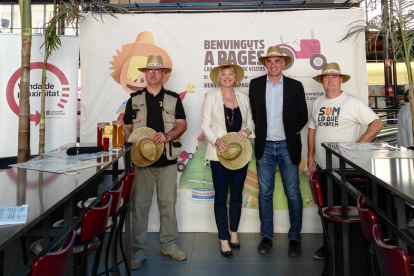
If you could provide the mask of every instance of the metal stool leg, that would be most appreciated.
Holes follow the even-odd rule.
[[[328,234],[325,219],[324,221],[323,216],[321,208],[319,207],[318,209],[319,215],[321,219],[323,230],[327,243],[329,255],[329,261],[328,265],[329,271],[329,275],[331,276],[335,275],[333,273],[333,256],[332,249],[330,243],[329,236]]]
[[[23,257],[24,264],[27,264],[28,262],[27,250],[25,238],[23,237],[19,240],[21,241],[21,245]]]
[[[103,245],[104,240],[105,232],[104,232],[99,236],[100,244],[95,253],[95,256],[93,265],[92,274],[93,276],[97,276],[98,269],[101,253]]]
[[[126,256],[124,249],[122,237],[122,232],[124,224],[127,211],[127,208],[129,208],[129,198],[124,200],[126,200],[126,201],[122,210],[121,219],[120,217],[118,232],[117,230],[116,243],[117,245],[119,240],[120,247],[125,267],[126,273],[129,275],[127,276],[131,276],[131,273]],[[117,258],[117,253],[118,252],[114,251],[115,257],[114,255],[116,265],[118,265]],[[125,230],[128,231],[129,231],[129,229]]]
[[[80,261],[80,265],[78,266],[76,275],[78,276],[82,275],[86,275],[87,267],[87,250],[89,241],[87,241],[84,243],[84,247],[82,257]]]

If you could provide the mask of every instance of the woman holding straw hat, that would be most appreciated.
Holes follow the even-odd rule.
[[[221,64],[213,69],[210,74],[210,78],[214,84],[220,88],[207,94],[203,105],[201,127],[207,141],[207,146],[205,158],[210,161],[215,192],[214,209],[221,249],[221,254],[226,257],[233,257],[231,249],[240,249],[240,245],[237,232],[241,214],[242,200],[242,192],[247,172],[247,165],[251,155],[246,159],[244,154],[226,163],[220,163],[219,156],[223,156],[230,144],[229,139],[222,139],[229,133],[235,143],[244,148],[247,142],[250,147],[250,143],[246,138],[254,138],[254,125],[248,96],[234,89],[234,87],[244,78],[244,70],[240,66],[233,64],[228,61],[223,61]],[[227,210],[227,199],[230,191],[230,197],[229,210]]]

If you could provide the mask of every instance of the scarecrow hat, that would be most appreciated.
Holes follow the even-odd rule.
[[[259,58],[259,62],[266,66],[266,58],[271,57],[283,57],[285,62],[285,67],[288,67],[292,62],[292,58],[289,56],[283,53],[282,49],[278,46],[271,46],[268,48],[267,55],[265,56],[263,56]]]
[[[156,162],[160,157],[164,150],[164,143],[157,145],[153,142],[152,138],[156,131],[150,128],[146,127],[142,127],[133,131],[129,137],[128,142],[132,142],[134,144],[131,149],[131,157],[132,161],[136,166],[141,167],[146,167]]]
[[[219,155],[218,150],[216,148],[218,158],[221,164],[225,167],[231,170],[236,170],[242,168],[251,160],[252,154],[252,147],[250,142],[247,138],[242,142],[237,141],[235,137],[237,133],[235,132],[231,132],[222,136],[220,139],[228,145],[227,150],[221,155]]]
[[[322,80],[323,76],[330,75],[335,75],[342,76],[342,83],[345,83],[350,80],[351,77],[348,75],[342,74],[339,66],[337,63],[333,62],[334,63],[327,63],[323,66],[321,74],[314,77],[313,78],[316,82],[321,83],[322,83]]]
[[[244,75],[244,71],[242,67],[238,65],[234,64],[227,60],[223,60],[220,65],[214,68],[213,69],[210,74],[210,78],[214,84],[217,84],[218,76],[220,69],[228,67],[232,68],[236,73],[236,79],[235,83],[237,84],[241,82],[243,79]]]
[[[167,73],[171,72],[173,70],[170,68],[165,68],[163,65],[163,61],[162,56],[158,55],[151,55],[149,56],[148,57],[146,67],[142,68],[138,68],[139,71],[143,72],[147,69],[162,69],[167,71]]]

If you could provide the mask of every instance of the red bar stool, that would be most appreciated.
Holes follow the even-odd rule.
[[[96,251],[94,262],[92,275],[97,275],[98,266],[103,243],[100,241],[103,241],[112,201],[112,196],[109,192],[105,192],[101,198],[100,207],[88,208],[83,212],[82,217],[80,230],[76,238],[73,248],[73,255],[77,260],[77,271],[75,275],[86,274],[87,270],[87,255],[95,251]],[[30,249],[33,254],[38,254],[42,249],[41,239],[35,242],[31,245]]]
[[[370,243],[369,247],[371,266],[373,273],[375,272],[374,257],[378,266],[380,270],[380,274],[382,274],[381,268],[379,265],[378,255],[376,251],[376,247],[374,246],[375,242],[372,229],[374,225],[378,224],[378,220],[376,215],[369,207],[366,196],[360,195],[357,200],[357,207],[360,219],[362,231],[365,237],[368,241]],[[390,239],[383,241],[389,245],[395,245],[397,241]]]
[[[122,233],[128,206],[129,208],[130,197],[132,193],[133,189],[133,185],[135,173],[135,168],[131,166],[130,172],[123,177],[119,183],[117,191],[122,191],[112,195],[114,196],[112,205],[111,209],[111,218],[108,220],[107,229],[111,228],[110,236],[108,241],[108,245],[106,249],[105,258],[105,270],[97,275],[101,275],[104,274],[109,275],[110,272],[116,271],[117,275],[121,275],[119,267],[123,260],[125,263],[125,269],[129,276],[131,273],[128,264],[125,260],[126,260],[122,237]],[[112,239],[115,234],[115,238],[114,245],[119,243],[123,259],[118,263],[118,256],[117,247],[113,249],[112,260],[115,267],[109,268],[109,255],[110,249],[112,245]],[[80,210],[84,209],[97,198],[89,198],[89,199],[77,202],[77,206]],[[56,228],[63,227],[63,220],[57,222],[52,226]],[[115,229],[116,225],[115,221],[116,221],[118,215],[120,217],[117,229]],[[120,196],[119,202],[115,197]],[[120,185],[124,186],[121,190]],[[109,191],[111,193],[115,191]],[[120,207],[117,209],[116,206]],[[115,213],[115,208],[117,211]]]
[[[321,188],[319,181],[319,176],[315,171],[311,177],[309,181],[312,194],[313,200],[315,204],[318,208],[318,213],[321,219],[323,230],[327,243],[330,258],[329,263],[329,275],[333,275],[333,255],[327,230],[326,223],[328,222],[351,223],[359,223],[360,221],[357,208],[350,206],[337,206],[323,207],[324,205]]]
[[[97,275],[97,273],[100,255],[102,248],[103,240],[109,216],[112,199],[112,195],[108,192],[104,192],[101,198],[101,207],[87,208],[82,215],[81,228],[81,232],[76,241],[74,247],[74,257],[80,259],[81,263],[78,267],[78,275],[87,271],[87,255],[88,255],[96,250],[93,268],[92,275]]]
[[[135,168],[131,168],[131,170],[128,174],[124,176],[123,180],[124,186],[122,193],[123,204],[119,211],[120,217],[117,233],[116,232],[115,244],[119,243],[123,260],[125,264],[125,269],[128,275],[131,276],[131,273],[126,256],[123,244],[122,233],[128,209],[130,206],[130,198],[132,194],[133,190],[135,173]],[[117,250],[113,250],[114,265],[118,266],[122,261],[118,263]],[[130,229],[126,229],[126,231],[130,231]]]
[[[124,186],[124,182],[120,181],[116,190],[112,190],[108,192],[113,196],[109,217],[106,229],[111,229],[107,245],[105,256],[105,270],[104,272],[97,274],[100,275],[104,273],[109,276],[109,254],[112,243],[112,240],[114,236],[114,234],[116,238],[117,229],[118,231],[117,224],[117,217],[121,205],[120,205],[122,201],[121,198]],[[121,276],[120,270],[119,270],[118,266],[115,266],[117,274],[117,275]],[[115,264],[115,260],[114,258],[114,262]]]
[[[382,271],[384,276],[411,276],[412,273],[409,256],[407,254],[404,250],[396,246],[388,245],[384,242],[382,231],[380,225],[376,223],[372,229],[374,240],[377,250],[379,262]]]
[[[69,265],[76,234],[75,235],[75,231],[71,230],[68,235],[67,241],[62,248],[57,251],[47,253],[37,256],[32,263],[30,271],[30,276],[53,276],[66,275]]]

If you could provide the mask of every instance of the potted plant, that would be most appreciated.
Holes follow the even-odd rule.
[[[45,137],[45,96],[46,74],[46,66],[49,58],[53,51],[57,49],[61,46],[61,41],[59,37],[63,34],[64,29],[71,26],[78,26],[78,22],[83,19],[82,13],[87,12],[91,12],[100,15],[99,18],[94,17],[103,23],[102,13],[105,13],[115,17],[115,13],[125,14],[130,13],[128,10],[118,5],[105,3],[108,1],[97,0],[85,1],[70,0],[65,2],[61,1],[59,5],[56,4],[52,15],[45,27],[44,39],[45,39],[43,46],[44,48],[44,59],[42,72],[41,105],[39,131],[39,154],[44,153]],[[60,23],[64,22],[63,28],[57,28]]]
[[[414,57],[414,50],[413,46],[414,38],[414,12],[412,0],[373,0],[368,4],[368,8],[375,5],[382,5],[382,14],[374,17],[362,27],[351,27],[343,40],[359,35],[362,33],[366,35],[366,42],[369,47],[375,46],[376,42],[381,39],[387,43],[391,56],[394,61],[399,61],[404,62],[406,70],[407,82],[409,85],[409,97],[411,108],[412,122],[414,127],[414,112],[413,103],[414,99],[413,90],[413,75],[411,66],[411,62]]]

